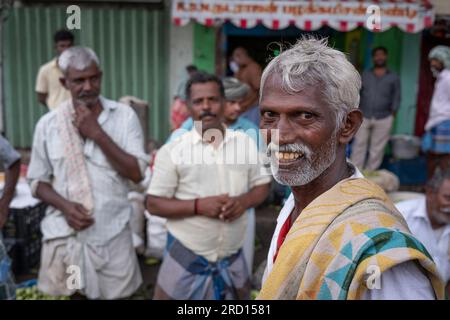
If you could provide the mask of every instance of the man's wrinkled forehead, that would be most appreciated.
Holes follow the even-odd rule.
[[[282,75],[279,73],[272,73],[267,77],[261,92],[261,106],[283,105],[292,103],[300,105],[306,103],[310,105],[319,107],[324,105],[320,96],[319,91],[317,88],[306,86],[300,91],[295,93],[287,92],[286,86],[283,82]]]
[[[69,66],[66,72],[66,77],[74,79],[82,78],[86,78],[98,75],[102,72],[99,66],[94,62],[92,62],[89,66],[81,70],[79,70],[72,66]]]
[[[201,98],[206,98],[215,97],[220,98],[221,96],[219,85],[215,82],[211,81],[210,82],[200,83],[193,83],[190,89],[191,91],[191,100],[193,100]]]

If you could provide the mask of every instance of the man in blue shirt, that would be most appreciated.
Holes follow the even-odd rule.
[[[262,141],[259,138],[259,128],[252,122],[240,116],[242,111],[241,107],[241,103],[249,90],[249,86],[246,84],[241,82],[237,79],[232,77],[227,77],[222,80],[225,90],[225,96],[226,102],[224,112],[224,117],[226,128],[233,130],[240,130],[245,132],[256,141],[259,146]],[[172,133],[167,142],[169,142],[192,129],[194,124],[191,116],[181,125],[181,127]]]

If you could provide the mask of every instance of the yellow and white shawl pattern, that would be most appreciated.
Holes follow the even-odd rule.
[[[416,261],[432,283],[437,299],[444,299],[445,288],[432,259],[424,247],[410,232],[405,221],[381,188],[367,179],[351,178],[340,182],[310,203],[301,213],[291,228],[278,254],[276,261],[257,299],[360,299],[367,288],[368,271],[377,268],[380,274],[395,266],[408,261]]]

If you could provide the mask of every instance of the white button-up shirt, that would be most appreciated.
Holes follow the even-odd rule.
[[[450,237],[450,224],[443,227],[444,229],[438,234],[433,230],[427,213],[426,204],[426,199],[425,195],[421,195],[416,199],[402,201],[396,204],[397,209],[403,214],[411,231],[424,245],[432,257],[436,264],[439,272],[444,281],[446,282],[450,281],[450,253],[449,249]]]
[[[440,72],[435,83],[435,84],[430,110],[430,115],[425,126],[425,130],[427,131],[431,129],[437,125],[447,120],[450,120],[450,69],[445,69]]]
[[[249,191],[256,186],[269,183],[271,180],[270,176],[261,174],[261,166],[258,160],[258,152],[256,144],[249,136],[242,132],[233,130],[226,130],[224,141],[216,148],[210,144],[203,142],[195,128],[163,146],[157,153],[151,182],[147,193],[154,196],[189,200],[224,194],[231,196],[239,196]],[[167,226],[168,231],[188,249],[212,262],[232,255],[242,247],[246,231],[247,221],[247,213],[230,223],[203,216],[197,216],[175,219],[168,219]]]
[[[113,168],[103,152],[92,140],[86,139],[83,146],[94,202],[93,216],[96,221],[93,225],[77,234],[93,243],[101,245],[106,243],[123,230],[129,220],[132,208],[127,198],[131,182],[122,176]],[[41,118],[36,126],[30,163],[27,176],[34,196],[39,181],[51,183],[54,190],[63,197],[68,199],[68,182],[66,178],[66,168],[63,141],[59,132],[56,110],[48,113]],[[121,149],[137,158],[142,174],[146,168],[149,158],[145,153],[142,130],[137,115],[129,106],[100,97],[103,110],[98,119],[99,124],[106,133]],[[65,237],[76,233],[68,224],[62,212],[49,206],[41,225],[44,240]],[[73,103],[69,99],[66,103]]]
[[[380,282],[380,289],[366,290],[362,298],[364,300],[371,300],[408,299],[412,300],[435,299],[434,291],[429,280],[420,270],[414,262],[406,262],[386,271],[381,275]],[[291,194],[282,209],[277,220],[276,228],[270,244],[267,260],[267,266],[263,278],[263,283],[272,269],[274,256],[276,252],[278,238],[282,227],[290,216],[295,206],[295,200],[293,194]],[[349,178],[365,178],[357,168],[352,165],[355,169],[354,174]]]

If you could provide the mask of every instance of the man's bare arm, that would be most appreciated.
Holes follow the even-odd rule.
[[[269,193],[270,188],[270,184],[264,184],[262,185],[256,186],[253,188],[248,192],[240,196],[239,197],[242,202],[243,202],[243,206],[247,209],[252,208],[254,208],[260,205],[267,197]]]
[[[61,211],[64,215],[69,225],[76,230],[82,230],[88,227],[94,223],[93,217],[89,216],[87,210],[80,204],[70,201],[66,199],[56,192],[50,184],[45,182],[39,182],[36,191],[36,196],[44,202]]]
[[[113,167],[121,176],[131,180],[136,183],[139,183],[143,178],[137,159],[119,147],[107,134],[100,126],[94,114],[84,105],[79,105],[76,110],[77,115],[75,120],[75,124],[81,135],[94,141],[101,149]]]
[[[8,218],[9,206],[14,196],[15,189],[16,187],[20,172],[20,159],[19,159],[7,169],[5,171],[5,181],[3,193],[0,199],[0,229],[2,229]]]
[[[227,202],[229,198],[228,195],[223,195],[201,198],[197,199],[197,213],[195,206],[195,200],[181,200],[174,198],[167,198],[150,195],[147,195],[146,202],[146,209],[152,214],[171,219],[190,217],[195,215],[208,216],[206,217],[216,218],[220,214],[222,206]]]

